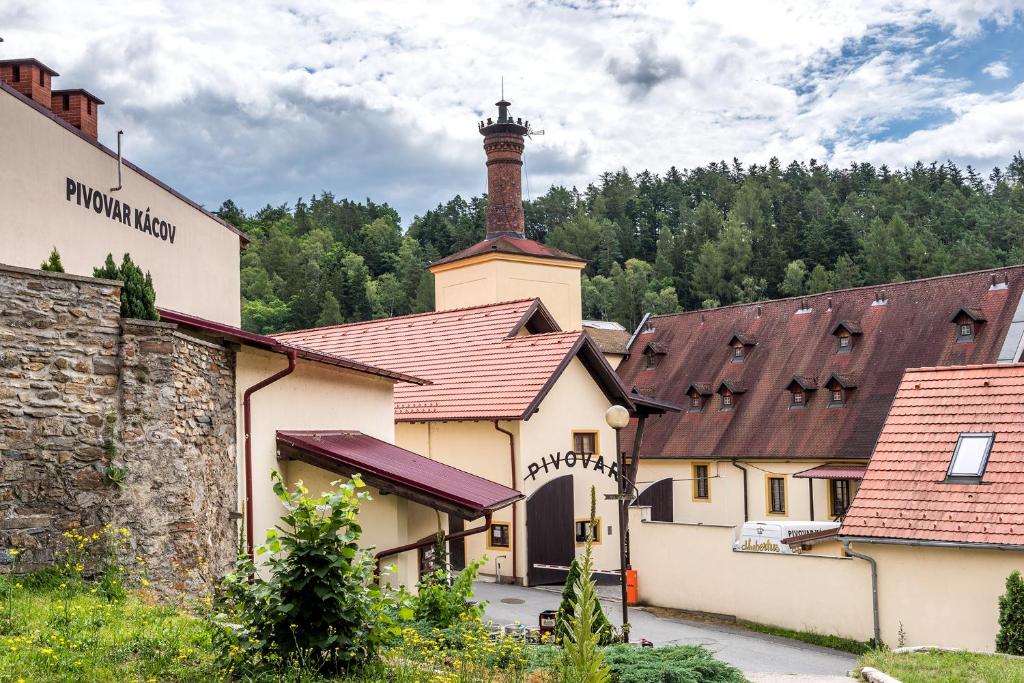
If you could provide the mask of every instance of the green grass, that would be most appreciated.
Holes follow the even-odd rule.
[[[110,603],[88,588],[72,594],[59,588],[8,583],[6,579],[0,579],[4,583],[0,605],[0,682],[35,681],[88,681],[126,683],[130,681],[216,681],[217,675],[208,629],[202,621],[180,614],[172,608],[148,605],[133,596],[120,603]]]
[[[831,635],[822,634],[814,632],[797,631],[774,626],[750,622],[742,622],[741,625],[745,628],[760,633],[792,639],[819,646],[842,651],[857,655],[863,655],[871,650],[871,645],[867,642]]]
[[[859,667],[870,666],[894,677],[905,683],[931,683],[938,680],[947,683],[1024,683],[1024,659],[962,652],[931,651],[922,653],[897,654],[887,650],[883,651],[875,650],[863,655],[858,662]]]

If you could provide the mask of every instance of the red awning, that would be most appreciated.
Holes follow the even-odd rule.
[[[393,493],[422,504],[469,520],[508,506],[525,497],[518,491],[428,458],[356,431],[277,431],[278,457],[303,461],[346,477],[358,473],[366,483],[386,493]]]
[[[858,480],[863,479],[867,470],[867,466],[826,465],[822,465],[810,469],[799,472],[793,475],[794,478],[824,479],[847,480]]]

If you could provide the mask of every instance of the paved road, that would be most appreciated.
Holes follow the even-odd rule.
[[[856,658],[849,654],[781,638],[754,633],[741,629],[688,620],[659,618],[639,608],[631,608],[632,639],[646,638],[657,645],[678,644],[701,645],[712,651],[720,659],[737,667],[758,683],[781,681],[850,682],[845,676],[854,666]],[[486,618],[504,624],[518,622],[535,626],[540,610],[557,609],[561,597],[556,592],[477,581],[475,589],[477,599],[487,601]],[[606,614],[617,626],[621,624],[621,603],[603,600]]]

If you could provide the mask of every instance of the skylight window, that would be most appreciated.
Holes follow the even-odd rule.
[[[965,433],[960,435],[948,471],[948,479],[980,479],[985,469],[994,440],[995,433]]]

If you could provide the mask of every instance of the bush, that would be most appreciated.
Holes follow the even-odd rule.
[[[229,668],[243,675],[262,675],[270,671],[282,672],[296,667],[333,674],[358,668],[375,658],[382,646],[401,633],[395,622],[395,615],[409,610],[399,610],[393,592],[376,584],[374,555],[357,547],[362,530],[357,520],[360,503],[368,498],[357,475],[348,483],[335,482],[335,490],[313,499],[300,482],[293,491],[287,491],[279,474],[273,472],[274,490],[285,508],[280,530],[268,530],[266,543],[258,548],[257,553],[270,555],[264,570],[270,578],[261,578],[248,555],[241,555],[232,574],[225,578],[215,621],[218,626],[216,641]]]
[[[132,260],[130,254],[125,253],[120,268],[115,263],[110,253],[108,255],[103,266],[94,269],[93,276],[99,278],[121,280],[124,284],[120,294],[121,306],[121,316],[128,319],[159,320],[159,316],[156,308],[156,297],[155,290],[151,276],[148,271],[144,273]]]
[[[416,620],[441,629],[447,628],[462,620],[469,618],[478,620],[483,616],[484,605],[471,603],[473,592],[472,583],[476,580],[482,561],[473,561],[453,579],[447,569],[440,567],[423,577],[417,585],[418,594],[413,603]]]
[[[1014,570],[1008,577],[1006,581],[1006,593],[999,598],[999,621],[1000,629],[997,635],[996,644],[996,652],[1017,655],[1024,655],[1024,581],[1019,571]]]
[[[746,680],[738,670],[729,665],[715,659],[708,650],[697,646],[675,646],[656,648],[639,648],[628,645],[618,645],[605,649],[605,663],[610,667],[613,683],[689,683],[693,682],[708,683],[742,683]]]
[[[40,267],[41,271],[63,273],[66,271],[65,270],[62,264],[60,255],[55,246],[52,250],[48,260],[43,262]]]

